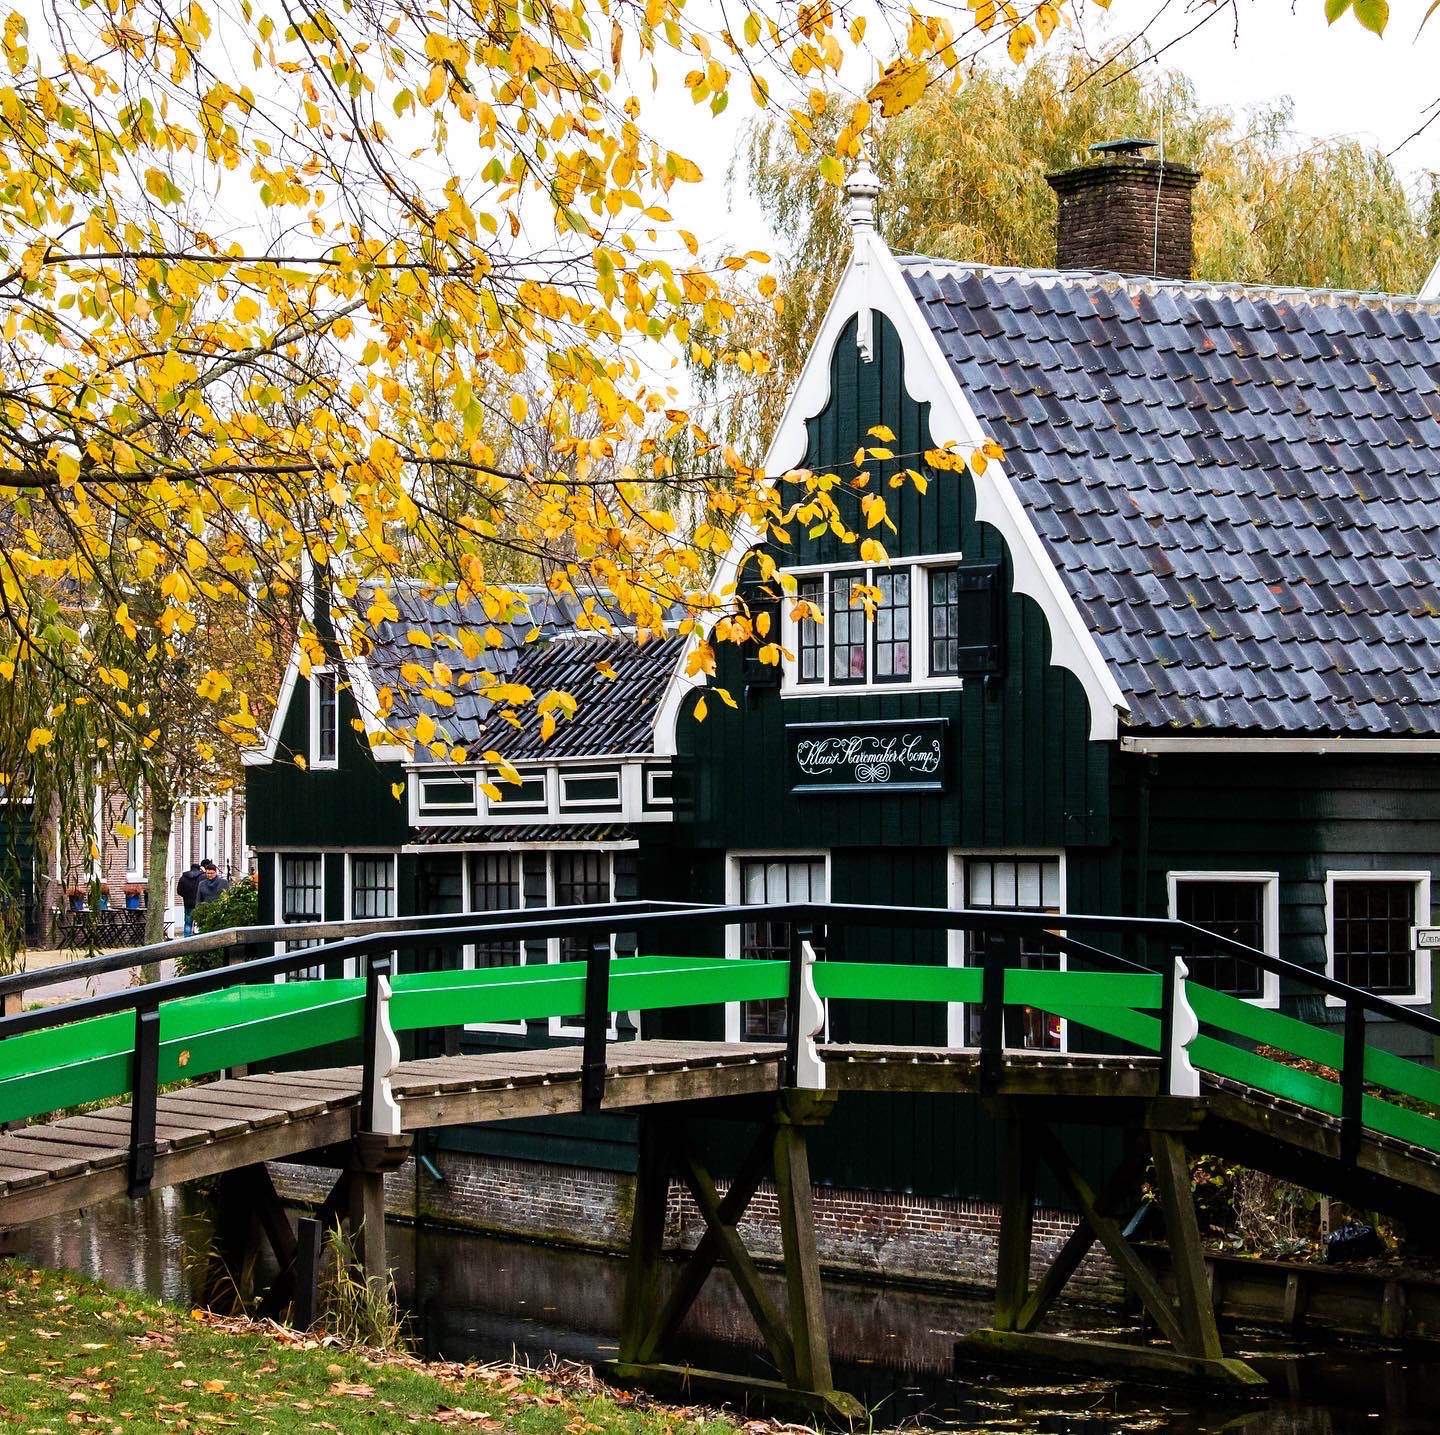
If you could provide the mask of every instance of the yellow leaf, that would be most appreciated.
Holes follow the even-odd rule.
[[[702,722],[706,719],[708,708],[703,694],[697,701],[694,711],[694,717],[697,722]]]
[[[511,393],[509,405],[512,418],[517,424],[525,422],[528,416],[528,403],[524,396],[518,393]]]
[[[259,317],[261,307],[251,296],[243,296],[236,301],[234,308],[234,313],[236,321],[242,324],[249,324]]]
[[[738,708],[735,700],[727,689],[723,687],[717,687],[715,691],[729,708],[734,709]]]
[[[880,106],[882,116],[889,117],[901,113],[915,104],[923,94],[928,80],[928,72],[925,63],[901,57],[888,65],[879,80],[868,92],[867,98]]]
[[[38,749],[51,743],[54,737],[54,732],[43,727],[33,727],[27,741],[27,751],[33,755]]]
[[[436,733],[436,725],[434,721],[428,714],[422,713],[415,720],[414,731],[416,742],[423,745],[429,744],[434,738]]]

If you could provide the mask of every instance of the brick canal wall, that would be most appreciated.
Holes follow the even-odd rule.
[[[825,1271],[852,1277],[943,1286],[968,1293],[993,1290],[1000,1217],[995,1204],[823,1187],[813,1190],[817,1248]],[[610,1251],[625,1250],[633,1204],[633,1177],[622,1173],[443,1151],[432,1158],[445,1177],[439,1183],[422,1170],[419,1179],[420,1209],[425,1218],[458,1228]],[[1118,1271],[1097,1245],[1066,1288],[1069,1302],[1120,1306],[1125,1291]],[[774,1186],[763,1182],[738,1228],[749,1250],[762,1260],[780,1261],[781,1245]],[[704,1230],[703,1221],[688,1192],[671,1182],[665,1244],[672,1250],[693,1250]],[[1032,1250],[1032,1278],[1038,1279],[1074,1228],[1074,1218],[1063,1213],[1036,1209]],[[334,1171],[277,1164],[271,1168],[281,1195],[298,1202],[318,1205],[334,1180]],[[416,1172],[412,1161],[385,1179],[387,1211],[397,1217],[416,1216]]]

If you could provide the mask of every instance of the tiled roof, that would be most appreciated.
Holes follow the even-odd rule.
[[[1003,447],[1011,480],[1130,706],[1132,728],[1227,732],[1401,735],[1440,733],[1440,303],[1360,295],[997,269],[902,257],[906,280],[984,429]]]
[[[481,671],[507,678],[536,632],[547,635],[572,625],[579,605],[533,585],[515,590],[525,605],[521,612],[509,619],[490,614],[477,602],[457,603],[453,591],[413,585],[398,585],[388,591],[399,613],[398,619],[382,621],[375,629],[375,648],[367,660],[376,689],[389,687],[394,694],[396,716],[405,721],[422,712],[430,714],[459,742],[470,738],[490,704],[482,695]],[[401,668],[411,663],[429,670],[437,658],[450,668],[454,679],[448,689],[455,700],[453,708],[435,704],[406,679]],[[459,636],[466,629],[487,646],[473,658],[467,658]],[[489,647],[486,634],[499,633],[501,644]],[[463,674],[471,674],[469,682],[461,682]]]
[[[635,837],[634,829],[628,825],[611,823],[585,824],[496,824],[420,828],[412,829],[411,843],[418,845],[443,846],[480,843],[499,844],[567,843],[632,841]]]
[[[529,687],[538,703],[549,691],[566,691],[578,701],[573,721],[557,715],[557,728],[547,743],[541,739],[541,719],[534,703],[517,712],[518,728],[494,710],[487,714],[471,747],[472,756],[496,748],[511,761],[583,756],[614,756],[650,753],[654,746],[654,720],[670,677],[687,644],[680,636],[643,642],[624,636],[575,636],[532,647],[516,665],[508,680]]]

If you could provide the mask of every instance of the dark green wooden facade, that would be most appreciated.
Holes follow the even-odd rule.
[[[994,528],[977,522],[974,482],[968,474],[930,472],[928,492],[881,485],[933,443],[927,408],[907,393],[900,341],[887,319],[875,314],[873,362],[861,362],[852,320],[830,355],[830,399],[807,423],[807,467],[846,474],[875,425],[893,430],[896,460],[871,462],[872,487],[886,494],[899,533],[880,533],[894,559],[944,554],[1000,565],[1002,660],[994,672],[928,690],[788,696],[774,685],[748,685],[742,655],[721,644],[715,682],[737,697],[734,709],[711,696],[705,721],[695,722],[693,694],[677,724],[677,786],[684,795],[673,823],[642,827],[621,894],[723,902],[735,853],[828,853],[831,898],[838,901],[941,907],[953,902],[957,856],[1057,855],[1064,861],[1065,905],[1070,911],[1164,916],[1169,872],[1278,872],[1280,954],[1320,970],[1326,959],[1326,872],[1440,871],[1440,759],[1418,756],[1138,754],[1090,737],[1092,713],[1075,674],[1051,664],[1051,633],[1039,603],[1013,592],[1005,543]],[[813,1168],[818,1179],[842,1185],[985,1199],[996,1194],[999,1153],[992,1124],[977,1103],[854,1096],[815,1137]],[[301,772],[285,761],[251,770],[248,791],[251,842],[275,850],[400,849],[410,838],[406,809],[391,793],[404,768],[376,762],[352,724],[354,705],[342,690],[340,764],[334,772]],[[942,792],[861,791],[800,797],[789,790],[787,724],[946,718],[950,742],[948,779]],[[471,1133],[468,1149],[604,1166],[628,1164],[628,1126],[579,1122],[566,1127]],[[945,1014],[932,1006],[836,1007],[831,1034],[838,1040],[936,1044],[946,1041]],[[830,934],[846,957],[944,963],[948,953],[936,939],[855,931]],[[444,910],[443,854],[410,853],[399,858],[397,900],[400,913]],[[791,548],[771,550],[780,565],[861,565],[828,534],[813,539],[800,532]],[[309,708],[302,682],[283,721],[282,750],[307,751]],[[713,1011],[672,1020],[667,1031],[722,1036],[723,1014]],[[696,928],[675,950],[723,952],[724,933]],[[1094,1170],[1106,1159],[1094,1134],[1075,1133],[1074,1150]],[[338,864],[327,864],[326,917],[343,914]],[[1315,999],[1281,993],[1288,1006],[1321,1021],[1327,1013]],[[262,911],[274,901],[262,863]],[[468,1043],[515,1041],[467,1034]]]

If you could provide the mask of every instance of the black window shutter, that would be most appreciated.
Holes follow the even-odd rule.
[[[999,563],[961,564],[956,569],[958,603],[955,616],[957,644],[957,673],[963,675],[999,673],[1003,665],[1002,596]]]
[[[779,687],[781,677],[781,665],[762,663],[759,656],[760,649],[768,644],[779,644],[781,636],[781,603],[777,583],[768,582],[753,575],[741,582],[736,593],[753,624],[754,638],[743,648],[743,680],[747,690]],[[761,614],[767,615],[768,623],[762,620]]]

